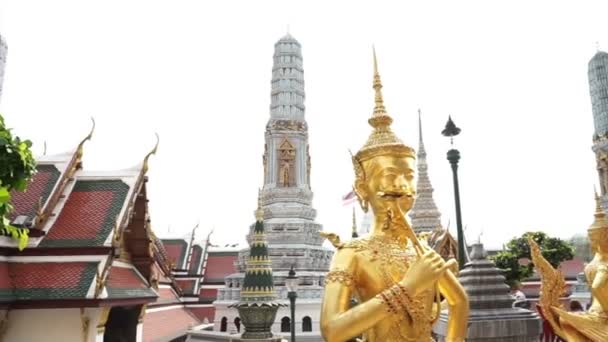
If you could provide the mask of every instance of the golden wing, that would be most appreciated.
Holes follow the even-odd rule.
[[[541,278],[541,283],[539,304],[547,320],[551,325],[556,334],[565,339],[565,337],[559,324],[559,317],[552,309],[552,307],[564,310],[563,304],[559,300],[566,292],[566,285],[562,272],[557,270],[542,256],[540,248],[536,242],[529,236],[528,241],[531,251],[532,260]]]

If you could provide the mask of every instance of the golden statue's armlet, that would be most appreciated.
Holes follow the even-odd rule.
[[[414,321],[419,321],[419,313],[416,309],[420,303],[412,298],[406,288],[402,284],[397,284],[381,292],[375,297],[379,299],[386,305],[389,313],[396,314],[402,314],[406,311]]]
[[[352,288],[354,287],[355,283],[354,277],[348,271],[341,269],[336,269],[327,273],[325,279],[325,285],[336,282],[340,283]]]

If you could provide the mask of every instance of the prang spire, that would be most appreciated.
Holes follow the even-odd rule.
[[[300,120],[304,120],[305,108],[304,103],[305,99],[303,67],[303,62],[300,43],[288,33],[275,44],[275,51],[273,57],[273,62],[271,88],[271,101],[270,110],[271,118],[279,119]]]
[[[434,201],[432,194],[434,190],[431,184],[428,174],[428,166],[426,158],[426,153],[423,140],[421,117],[421,111],[418,109],[419,123],[419,148],[417,154],[417,168],[418,172],[417,191],[417,196],[413,207],[409,214],[412,220],[412,226],[416,233],[434,230],[441,226],[440,213]]]

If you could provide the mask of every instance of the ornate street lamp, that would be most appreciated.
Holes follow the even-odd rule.
[[[291,342],[295,342],[295,304],[297,296],[298,282],[298,278],[294,269],[293,264],[285,281],[286,286],[288,290],[288,297],[290,301],[291,315]]]
[[[449,115],[449,118],[443,131],[442,130],[442,135],[450,138],[450,144],[452,147],[447,153],[447,158],[451,165],[453,176],[454,191],[456,212],[458,248],[458,254],[459,270],[463,269],[466,261],[465,254],[464,236],[462,228],[462,223],[460,202],[459,189],[458,176],[457,172],[460,155],[459,151],[453,147],[453,138],[461,132],[461,129],[457,127]]]

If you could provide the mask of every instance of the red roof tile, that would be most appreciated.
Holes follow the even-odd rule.
[[[184,267],[185,255],[186,257],[187,242],[184,240],[164,240],[163,238],[162,242],[167,255],[170,262],[173,263],[175,268],[181,269]]]
[[[199,291],[199,297],[204,298],[217,298],[217,294],[218,290],[217,289],[203,288]]]
[[[109,272],[106,288],[110,298],[126,298],[149,297],[157,297],[157,295],[137,273],[133,268],[127,267],[112,266]]]
[[[559,268],[563,273],[566,278],[571,279],[576,278],[577,275],[584,270],[584,262],[581,258],[576,257],[571,260],[566,260],[561,263]]]
[[[13,299],[22,300],[59,299],[84,298],[94,278],[97,268],[97,262],[45,262],[23,263],[12,262],[8,264],[8,273],[11,284],[13,288]],[[5,296],[5,293],[0,293],[0,297]]]
[[[9,271],[15,288],[23,289],[44,288],[72,288],[78,286],[81,279],[81,275],[85,272],[86,268],[90,263],[86,262],[40,262],[36,263],[10,263]]]
[[[177,301],[178,299],[176,295],[172,289],[170,288],[160,288],[158,292],[159,292],[159,296],[158,301]]]
[[[192,274],[196,274],[199,270],[199,268],[201,260],[202,250],[201,246],[197,245],[195,245],[192,249],[191,263],[189,269],[189,273]]]
[[[225,277],[231,274],[237,272],[234,264],[237,260],[238,256],[235,252],[235,255],[222,255],[218,256],[211,254],[208,257],[204,274],[204,282],[223,282]]]
[[[48,239],[88,239],[95,238],[105,218],[105,214],[109,207],[114,196],[114,193],[110,191],[98,191],[96,192],[73,192],[70,196],[66,204],[52,228],[47,236]]]
[[[123,206],[128,189],[126,184],[118,180],[108,180],[104,181],[77,181],[57,219],[41,243],[40,247],[71,246],[101,246],[115,226],[115,221]]]
[[[195,283],[196,285],[196,280],[176,280],[177,285],[181,288],[184,294],[193,294]]]
[[[143,341],[146,342],[167,341],[185,334],[190,325],[196,325],[200,322],[188,310],[182,307],[178,307],[178,308],[147,313],[144,315],[143,332]]]
[[[9,274],[9,266],[7,262],[0,262],[0,289],[8,289],[12,288],[12,285],[10,281]]]
[[[211,306],[212,307],[188,307],[188,310],[197,317],[200,322],[203,323],[207,318],[207,322],[210,323],[214,322],[215,310],[215,308]]]
[[[109,272],[108,278],[106,286],[114,288],[146,288],[148,287],[144,282],[135,272],[132,268],[126,267],[112,266]]]
[[[40,201],[42,205],[43,205],[51,194],[53,188],[57,182],[60,175],[60,173],[56,167],[52,165],[38,165],[37,170],[38,171],[32,178],[25,192],[12,191],[11,196],[11,201],[14,207],[14,211],[10,214],[10,219],[14,219],[16,216],[23,215],[27,216],[31,218],[35,215]]]

